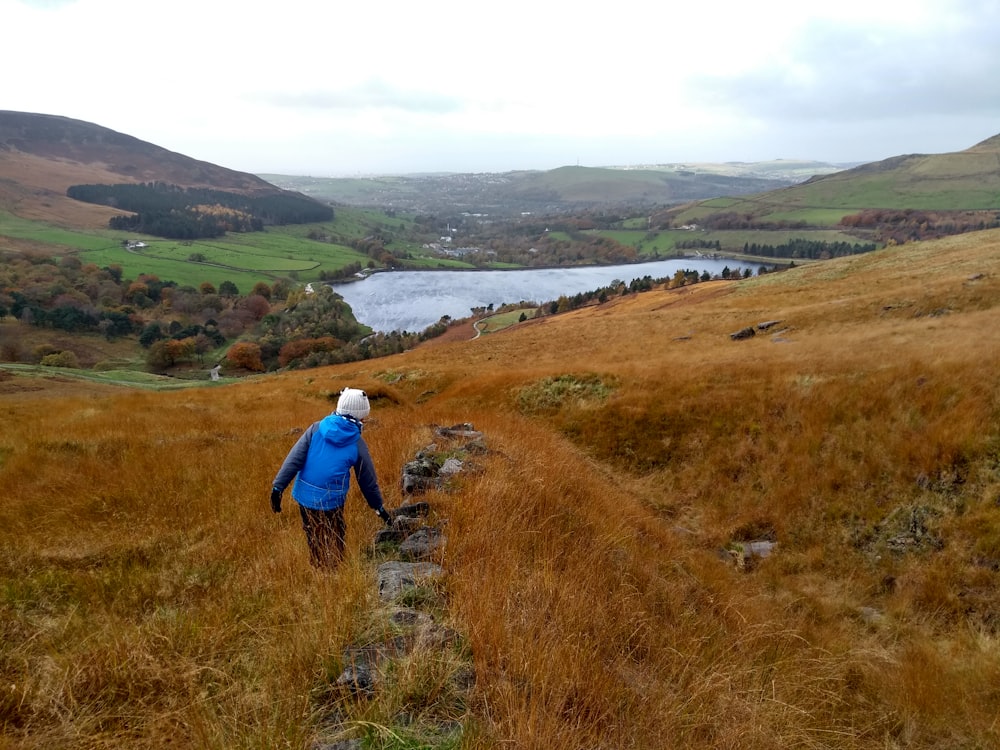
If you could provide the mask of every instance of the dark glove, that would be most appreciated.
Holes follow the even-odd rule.
[[[376,512],[380,519],[388,526],[392,526],[392,518],[385,508],[381,507]]]
[[[280,513],[281,509],[282,491],[275,487],[272,489],[270,497],[271,508],[274,513]]]

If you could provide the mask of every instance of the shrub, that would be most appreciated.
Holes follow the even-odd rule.
[[[604,380],[594,373],[578,375],[563,375],[545,378],[520,390],[517,396],[518,404],[521,410],[526,413],[556,412],[567,402],[582,403],[603,402],[614,389],[614,382]]]
[[[40,364],[44,366],[72,368],[79,368],[79,362],[75,353],[69,350],[46,355],[41,359]]]
[[[55,347],[47,343],[44,343],[37,346],[33,349],[34,361],[41,363],[44,358],[48,356],[60,352]]]

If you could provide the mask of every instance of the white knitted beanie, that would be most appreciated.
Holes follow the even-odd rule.
[[[336,409],[336,414],[348,415],[352,416],[360,420],[364,420],[370,414],[370,405],[366,393],[362,390],[350,388],[345,388],[340,394]]]

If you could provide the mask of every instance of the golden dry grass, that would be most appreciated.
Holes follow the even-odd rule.
[[[290,431],[324,415],[344,384],[365,388],[376,397],[367,435],[390,506],[399,504],[399,468],[433,438],[430,425],[470,421],[485,434],[491,453],[452,490],[429,496],[447,523],[447,617],[472,648],[477,683],[468,706],[447,695],[440,716],[464,711],[465,747],[694,748],[983,748],[997,746],[1000,715],[1000,387],[1000,232],[903,247],[751,280],[652,292],[526,324],[473,341],[444,343],[387,359],[254,379],[222,388],[153,394],[84,386],[0,395],[0,561],[0,747],[306,747],[334,711],[358,726],[393,725],[393,701],[358,705],[330,695],[344,647],[377,625],[368,540],[377,523],[356,494],[349,499],[349,562],[333,577],[312,574],[293,505],[276,517],[267,508],[268,484],[295,437]],[[737,570],[726,548],[758,537],[776,540],[775,554],[748,570]],[[531,409],[532,399],[560,376],[607,385]],[[437,701],[444,667],[410,662],[399,672]],[[783,322],[749,341],[730,341],[729,332],[769,319]]]
[[[49,222],[61,226],[76,228],[107,228],[108,220],[121,212],[111,208],[83,203],[66,197],[66,189],[74,184],[119,183],[124,178],[104,164],[82,164],[62,159],[53,159],[8,150],[0,161],[0,207],[27,219]]]

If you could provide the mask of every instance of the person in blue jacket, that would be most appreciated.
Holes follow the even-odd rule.
[[[335,412],[310,426],[290,450],[273,482],[270,499],[272,511],[280,514],[283,492],[295,477],[292,495],[299,507],[312,565],[321,569],[334,569],[343,558],[346,528],[344,506],[350,484],[350,473],[352,468],[365,501],[387,525],[391,524],[391,515],[386,511],[369,450],[361,434],[364,420],[369,416],[370,406],[366,393],[360,389],[346,388],[340,394]]]

